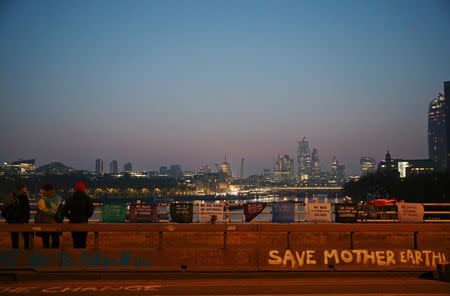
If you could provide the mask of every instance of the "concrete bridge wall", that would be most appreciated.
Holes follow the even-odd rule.
[[[190,224],[96,224],[11,225],[3,224],[0,228],[0,270],[31,269],[41,271],[77,271],[82,270],[99,271],[260,271],[389,270],[435,270],[438,263],[448,262],[450,255],[450,228],[448,224],[251,224],[222,224],[212,225]],[[63,231],[60,249],[43,249],[40,237],[34,237],[34,247],[30,250],[23,250],[21,240],[21,250],[12,250],[8,231]],[[87,249],[73,249],[70,231],[89,231]]]

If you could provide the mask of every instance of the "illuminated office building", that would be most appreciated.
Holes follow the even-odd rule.
[[[31,159],[29,160],[22,160],[11,162],[5,162],[3,165],[4,169],[11,172],[11,173],[20,174],[27,174],[31,173],[35,171],[35,159]]]
[[[287,155],[282,156],[278,155],[278,158],[276,163],[274,166],[274,180],[277,182],[283,182],[287,183],[292,181],[294,174],[293,167],[294,169],[294,161]]]
[[[445,101],[444,111],[446,115],[446,132],[447,146],[446,150],[447,158],[447,163],[446,168],[450,168],[450,119],[449,121],[450,115],[450,81],[444,81],[444,95]]]
[[[319,158],[318,149],[314,148],[313,148],[311,156],[311,160],[312,164],[311,168],[312,172],[312,175],[317,176],[320,174],[320,162]]]
[[[448,142],[447,133],[447,123],[448,119],[446,115],[445,106],[446,106],[445,99],[443,94],[439,93],[437,97],[431,101],[429,105],[428,122],[428,145],[429,157],[436,165],[440,170],[444,170],[447,166],[447,146]]]
[[[376,162],[374,158],[369,156],[364,156],[366,157],[361,157],[360,160],[361,176],[376,171]]]
[[[300,140],[296,142],[298,143],[297,156],[298,178],[301,182],[301,180],[305,180],[309,179],[310,176],[312,171],[311,168],[311,157],[310,153],[309,144],[306,137],[304,137]]]

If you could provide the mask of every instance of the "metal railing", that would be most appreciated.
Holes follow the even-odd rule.
[[[424,223],[450,223],[450,203],[422,203],[425,209],[424,214]],[[372,211],[368,212],[358,208],[357,222],[362,223],[395,223],[400,221],[396,217],[398,211],[392,210],[393,206],[390,206],[391,210]],[[225,223],[245,223],[245,218],[243,208],[243,203],[238,204],[225,202],[222,220]],[[169,212],[170,203],[158,203],[158,223],[170,223],[170,210]],[[272,211],[265,210],[254,219],[247,223],[268,223],[272,222]],[[296,202],[295,205],[295,218],[294,222],[308,222],[302,216],[306,215],[306,209],[300,210],[306,204]],[[198,215],[200,211],[196,210],[198,204],[194,203],[194,207],[193,216],[198,218],[193,220],[192,223],[199,223]],[[94,215],[102,215],[102,211],[97,209],[103,205],[102,203],[93,203],[97,210],[94,211]],[[335,222],[334,218],[334,203],[331,203],[331,222]],[[101,223],[102,219],[91,218],[88,222],[95,223]],[[36,210],[31,210],[30,222],[33,223]],[[37,207],[37,202],[32,202],[29,206],[33,208]],[[271,207],[272,203],[266,203],[267,207]],[[445,210],[435,210],[435,208],[439,208],[443,209],[448,208]],[[427,207],[433,207],[433,210],[427,210]],[[0,222],[5,222],[5,219],[0,219]],[[68,218],[63,221],[68,223]],[[4,203],[0,203],[1,208]],[[129,209],[126,214],[129,215]],[[235,218],[239,215],[239,219]]]

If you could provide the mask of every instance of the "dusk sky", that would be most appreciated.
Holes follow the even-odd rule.
[[[323,171],[329,169],[333,153],[347,168],[347,173],[359,174],[359,158],[368,154],[381,161],[388,148],[394,158],[417,159],[427,158],[427,104],[443,90],[443,80],[450,80],[450,1],[117,1],[0,1],[0,87],[1,161],[35,158],[38,166],[56,160],[79,169],[93,169],[96,157],[104,159],[106,172],[112,159],[117,159],[121,168],[124,162],[132,162],[135,169],[156,170],[162,165],[181,164],[184,169],[198,169],[203,162],[213,167],[227,155],[235,175],[239,174],[240,157],[245,156],[245,175],[261,173],[263,168],[272,168],[278,152],[296,158],[297,138],[307,136],[311,148],[318,148]]]

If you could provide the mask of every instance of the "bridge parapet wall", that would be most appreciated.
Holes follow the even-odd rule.
[[[40,271],[145,271],[249,271],[282,270],[287,271],[340,270],[344,271],[359,270],[435,270],[438,263],[446,263],[450,257],[450,226],[443,224],[262,224],[219,224],[215,225],[173,224],[62,224],[43,225],[27,224],[29,225],[0,225],[0,269],[6,270],[29,269]],[[63,232],[60,249],[44,249],[39,238],[34,237],[34,246],[29,250],[11,250],[9,231],[56,231]],[[87,249],[72,249],[71,231],[89,231]]]

